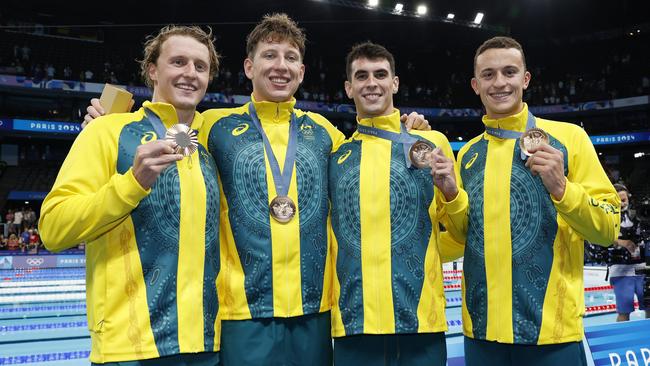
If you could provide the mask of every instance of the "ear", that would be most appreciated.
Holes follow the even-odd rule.
[[[153,83],[154,85],[155,86],[157,82],[157,68],[156,64],[152,63],[149,63],[147,67],[147,70],[149,78]]]
[[[526,90],[528,86],[532,76],[530,72],[528,71],[527,70],[524,74],[524,80],[523,89]]]
[[[352,92],[352,86],[350,82],[346,80],[344,83],[344,86],[346,94],[349,99],[353,99]]]
[[[471,86],[474,91],[476,95],[480,95],[480,93],[478,87],[478,79],[474,77],[471,80]]]
[[[304,78],[305,70],[306,69],[304,63],[301,62],[299,74],[299,83],[303,83],[302,82]]]
[[[396,76],[395,76],[392,81],[392,92],[393,94],[397,94],[399,87],[399,78]]]
[[[245,74],[249,80],[253,80],[253,61],[251,58],[247,57],[244,61],[244,68]]]

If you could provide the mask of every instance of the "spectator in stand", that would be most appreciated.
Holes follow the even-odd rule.
[[[63,71],[63,79],[66,80],[70,80],[72,77],[72,69],[69,67],[71,66],[66,65]]]
[[[23,225],[26,227],[31,227],[35,224],[36,220],[36,216],[35,213],[31,207],[28,207],[23,210]]]
[[[15,233],[19,233],[21,229],[24,216],[22,211],[17,209],[14,213],[13,222],[13,232]]]
[[[92,81],[94,74],[90,69],[89,69],[84,72],[84,77],[85,81]]]
[[[25,226],[19,237],[21,244],[27,244],[30,242],[30,238],[31,234],[27,228]]]
[[[0,250],[6,250],[7,244],[7,240],[2,233],[1,235],[0,233]]]
[[[33,228],[28,229],[29,235],[29,239],[27,247],[30,254],[37,254],[38,252],[38,248],[40,244],[40,238],[38,234],[37,235],[37,230]]]
[[[7,247],[6,245],[7,250],[14,251],[16,251],[20,249],[20,241],[17,235],[12,233],[7,241]]]
[[[22,61],[28,63],[30,60],[31,49],[25,44],[21,49],[21,53]]]
[[[47,79],[48,81],[54,79],[56,71],[55,67],[52,64],[48,63],[46,67],[46,71]]]
[[[6,214],[5,217],[5,221],[9,226],[11,231],[11,227],[13,223],[14,218],[14,214],[13,210],[9,209]]]

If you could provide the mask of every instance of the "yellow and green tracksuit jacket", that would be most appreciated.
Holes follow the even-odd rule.
[[[565,174],[567,178],[565,195],[557,202],[546,190],[540,177],[532,175],[521,158],[518,139],[501,139],[485,133],[471,140],[459,151],[457,168],[460,172],[461,182],[469,197],[468,216],[463,230],[466,234],[463,282],[463,326],[465,335],[472,338],[513,344],[554,344],[581,340],[583,335],[582,317],[584,312],[583,267],[584,240],[605,245],[611,244],[618,236],[620,220],[620,200],[599,162],[596,152],[587,134],[577,125],[536,118],[536,125],[549,135],[551,145],[563,153]],[[525,106],[519,114],[495,120],[482,117],[485,126],[524,132],[529,108]]]
[[[280,166],[283,167],[287,148],[291,112],[295,112],[299,126],[296,158],[288,195],[297,205],[297,212],[292,221],[282,224],[269,217],[269,203],[277,195],[261,135],[252,123],[248,110],[249,103],[237,108],[209,110],[203,113],[208,133],[201,136],[201,141],[216,160],[221,184],[221,271],[218,281],[221,319],[228,320],[297,316],[328,311],[331,307],[331,274],[328,238],[327,161],[332,149],[344,141],[344,135],[320,115],[295,109],[294,99],[288,102],[278,103],[253,101],[256,111]]]
[[[137,146],[159,138],[143,110],[132,113],[116,114],[98,118],[79,134],[63,164],[52,190],[44,200],[39,226],[43,241],[49,250],[63,250],[86,240],[87,296],[88,323],[92,341],[90,360],[97,363],[154,358],[182,353],[217,351],[219,347],[218,305],[216,279],[220,264],[218,238],[219,189],[215,163],[202,145],[192,156],[169,166],[159,177],[150,190],[144,190],[134,177],[132,167]],[[169,104],[145,102],[143,106],[150,109],[169,127],[178,122],[175,108]],[[193,129],[201,130],[204,118],[196,112],[192,125]]]
[[[439,221],[448,228],[447,234],[461,235],[448,217],[456,216],[461,222],[466,215],[467,195],[462,189],[453,201],[445,204],[443,195],[433,184],[429,169],[407,168],[402,144],[357,132],[329,158],[329,185],[331,205],[331,221],[333,230],[332,255],[335,271],[333,286],[332,335],[336,337],[364,334],[394,334],[442,332],[447,329],[441,258]],[[400,113],[396,110],[391,115],[359,120],[357,123],[396,133],[400,132]],[[410,135],[442,149],[445,155],[453,159],[453,153],[446,137],[437,131],[412,131]],[[456,244],[460,249],[462,254],[462,244]]]

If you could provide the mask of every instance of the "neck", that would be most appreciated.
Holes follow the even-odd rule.
[[[164,103],[171,104],[174,108],[177,114],[178,119],[179,123],[183,123],[191,127],[193,121],[196,108],[186,108],[178,107],[167,101],[163,98],[160,98],[157,94],[155,90],[154,90],[151,102],[154,103]]]
[[[183,110],[176,108],[179,123],[180,122],[186,124],[190,127],[194,118],[195,110],[196,109],[183,109]]]
[[[500,113],[492,111],[486,109],[486,114],[489,119],[500,119],[515,115],[519,113],[523,110],[524,106],[524,105],[523,101],[520,101],[518,105],[512,111],[505,113]]]
[[[292,97],[289,97],[289,99],[283,100],[270,100],[269,98],[265,97],[255,90],[253,90],[252,95],[254,99],[255,102],[268,102],[279,103],[288,102],[292,100]]]
[[[374,113],[370,112],[360,111],[358,107],[356,108],[357,110],[357,115],[358,119],[364,119],[381,117],[390,115],[394,112],[394,108],[392,103],[387,109],[382,112]]]

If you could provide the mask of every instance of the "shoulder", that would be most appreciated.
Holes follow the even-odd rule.
[[[247,104],[241,106],[232,108],[227,108],[209,109],[203,112],[202,115],[204,119],[204,123],[210,124],[211,125],[218,122],[223,119],[229,116],[234,115],[242,115],[248,113]]]
[[[138,122],[142,120],[144,116],[143,111],[140,110],[128,113],[118,113],[102,116],[97,118],[87,125],[81,132],[79,136],[101,136],[112,135],[117,136],[124,127],[129,124],[134,122]]]
[[[541,128],[555,137],[559,139],[570,139],[587,137],[587,135],[583,128],[575,124],[566,122],[556,121],[539,118],[537,118],[537,127]]]
[[[304,111],[299,109],[294,109],[296,117],[300,118],[304,116],[306,117],[315,123],[327,129],[332,128],[336,128],[328,119],[320,114],[308,111]]]
[[[438,146],[441,146],[449,144],[447,137],[442,133],[436,130],[424,131],[412,130],[408,133],[422,137]]]
[[[476,136],[470,140],[464,145],[463,145],[459,151],[458,156],[458,161],[460,162],[462,158],[469,149],[477,143],[483,140],[483,134],[479,134],[481,135]]]
[[[306,112],[298,109],[294,109],[295,113],[298,118],[305,117],[312,121],[316,125],[324,129],[327,133],[333,143],[334,147],[338,146],[345,138],[342,132],[335,126],[326,118],[318,113],[310,112]]]

